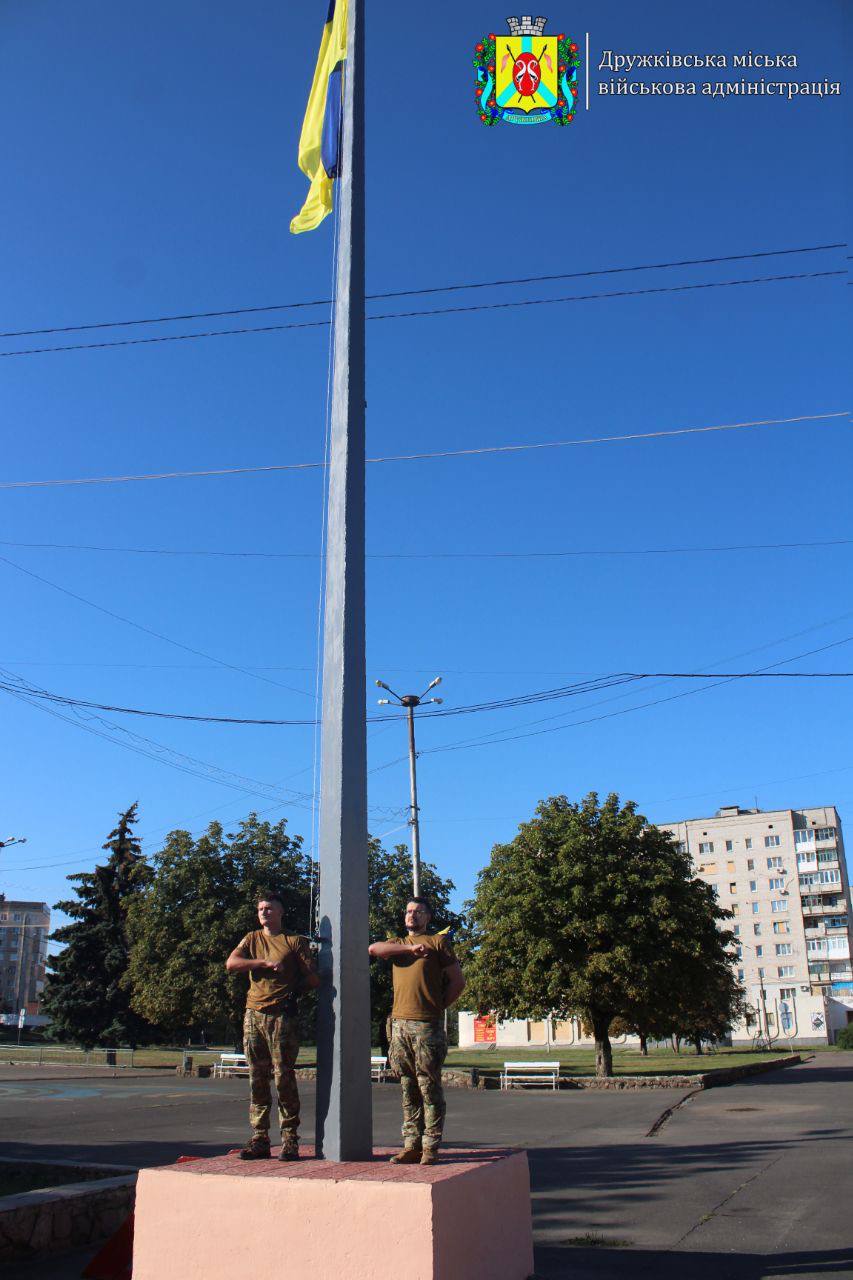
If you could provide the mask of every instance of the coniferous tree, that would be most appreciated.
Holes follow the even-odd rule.
[[[119,816],[118,823],[102,848],[110,852],[107,861],[93,870],[68,876],[77,898],[57,902],[54,908],[70,917],[72,922],[57,929],[50,939],[63,945],[63,951],[47,960],[49,973],[43,1005],[51,1020],[52,1034],[60,1039],[72,1041],[86,1047],[127,1045],[134,1046],[154,1039],[155,1028],[130,1008],[130,996],[123,984],[129,961],[129,948],[126,924],[129,905],[144,887],[151,873],[133,831],[138,812],[136,803]]]

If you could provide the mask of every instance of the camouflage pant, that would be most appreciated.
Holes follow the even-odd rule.
[[[272,1100],[271,1095],[271,1079],[275,1079],[278,1104],[278,1112],[283,1143],[296,1138],[299,1124],[300,1105],[294,1069],[300,1047],[296,1018],[246,1009],[244,1023],[244,1051],[248,1062],[250,1082],[250,1124],[255,1135],[267,1136],[269,1132]]]
[[[394,1019],[389,1054],[389,1066],[401,1078],[403,1114],[402,1134],[406,1148],[437,1149],[442,1137],[446,1107],[440,1073],[447,1053],[447,1043],[442,1020],[418,1021]]]

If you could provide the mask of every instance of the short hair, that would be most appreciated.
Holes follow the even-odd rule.
[[[281,896],[276,891],[261,891],[257,896],[255,905],[259,905],[261,901],[272,902],[278,902],[283,912],[286,907]]]
[[[426,897],[420,896],[412,896],[407,899],[407,904],[414,902],[426,908],[429,912],[431,916],[434,914],[433,908],[431,902]]]

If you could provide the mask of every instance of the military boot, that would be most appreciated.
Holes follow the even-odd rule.
[[[421,1163],[422,1157],[422,1152],[420,1147],[406,1147],[390,1158],[390,1162],[396,1164],[417,1164]]]
[[[270,1158],[271,1153],[269,1140],[268,1136],[264,1135],[255,1134],[244,1147],[239,1151],[239,1158],[245,1160],[253,1160]]]

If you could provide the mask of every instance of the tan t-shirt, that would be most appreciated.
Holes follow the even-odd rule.
[[[394,1019],[421,1021],[437,1019],[443,1017],[445,1006],[443,992],[443,971],[456,963],[456,958],[446,935],[409,935],[393,940],[408,946],[424,945],[430,948],[430,954],[423,958],[407,957],[395,958],[392,962],[394,998],[392,1015]]]
[[[281,973],[271,973],[263,971],[250,973],[250,982],[246,1008],[267,1013],[281,1013],[284,1004],[301,990],[300,977],[314,971],[310,950],[306,939],[282,933],[270,936],[260,929],[249,933],[241,940],[236,949],[238,956],[247,959],[263,959],[275,963],[282,962],[284,967]]]

